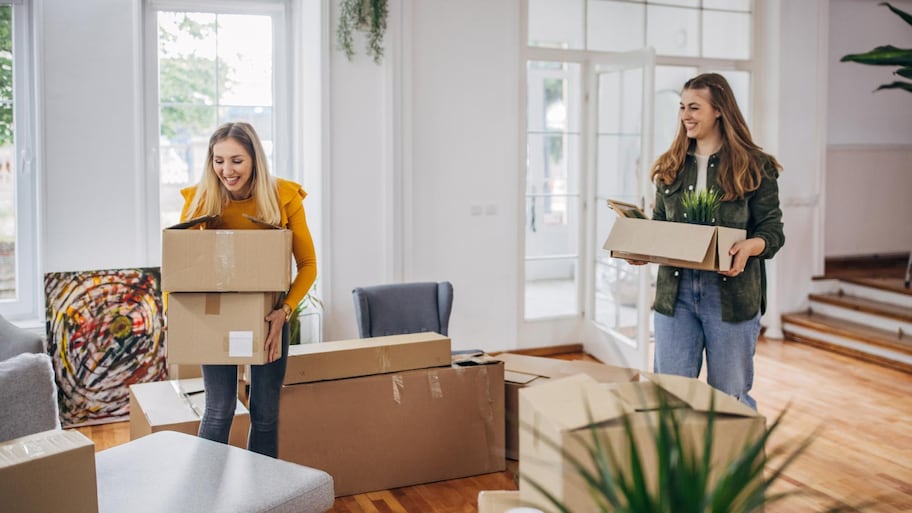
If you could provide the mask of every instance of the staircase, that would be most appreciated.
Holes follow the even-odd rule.
[[[903,288],[902,279],[861,277],[815,278],[809,298],[810,305],[807,311],[782,315],[783,331],[787,339],[820,347],[893,368],[912,373],[912,290]]]

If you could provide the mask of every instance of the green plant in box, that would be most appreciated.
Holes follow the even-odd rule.
[[[701,191],[687,191],[682,195],[681,205],[683,209],[683,215],[688,223],[706,225],[714,225],[717,212],[722,200],[722,194],[713,189],[706,189]]]
[[[579,435],[585,443],[585,455],[581,458],[575,457],[553,441],[542,438],[542,442],[561,452],[570,469],[581,476],[596,507],[592,512],[605,513],[743,513],[763,512],[765,507],[802,492],[798,491],[771,493],[771,487],[810,445],[815,435],[808,436],[793,447],[778,446],[767,454],[767,447],[771,437],[779,428],[786,412],[781,413],[754,441],[746,443],[725,468],[714,468],[711,459],[716,420],[723,415],[716,413],[714,400],[710,407],[702,443],[695,446],[685,433],[676,408],[663,398],[660,403],[645,443],[654,447],[641,451],[643,440],[638,437],[630,416],[622,417],[625,447],[612,447],[594,422],[588,430]],[[591,513],[571,510],[540,483],[530,480],[531,486],[543,494],[554,508],[543,511],[566,513]],[[827,513],[860,510],[840,504],[825,509]],[[647,461],[647,454],[653,454],[656,461]],[[647,470],[651,465],[658,473],[650,474]]]

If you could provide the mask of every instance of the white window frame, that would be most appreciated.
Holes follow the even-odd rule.
[[[576,277],[578,313],[526,319],[525,304],[526,287],[525,266],[527,260],[525,238],[525,213],[519,219],[520,238],[518,263],[520,271],[519,288],[517,295],[520,306],[519,320],[521,327],[529,327],[528,333],[521,328],[523,335],[531,335],[537,332],[578,334],[578,321],[591,316],[592,294],[587,284],[592,278],[591,248],[587,246],[587,237],[579,237],[579,242]],[[526,101],[528,84],[526,66],[529,61],[541,61],[582,63],[588,75],[591,62],[615,53],[595,50],[553,48],[528,46],[528,26],[529,0],[520,0],[519,65],[521,70],[519,87],[520,109],[519,119],[521,176],[525,176],[527,125]],[[710,71],[745,71],[751,74],[750,103],[740,106],[754,125],[759,124],[752,114],[753,107],[757,100],[755,62],[757,58],[757,34],[761,33],[759,25],[761,21],[756,3],[752,2],[750,8],[752,31],[751,50],[747,59],[743,60],[682,56],[655,55],[655,66],[683,66],[696,68],[699,73]],[[585,142],[581,146],[581,187],[590,177],[588,149]],[[583,201],[580,205],[581,232],[586,233],[591,229],[589,216],[585,212],[588,204]],[[523,178],[520,185],[520,204],[524,206],[526,197],[526,184]],[[583,119],[584,127],[588,121],[585,113]],[[546,324],[551,324],[550,329],[541,329]],[[588,128],[584,128],[584,142]],[[591,94],[585,88],[583,94]],[[587,198],[588,191],[582,191]]]
[[[40,239],[40,220],[38,216],[38,194],[41,152],[38,147],[37,104],[38,90],[35,63],[39,61],[34,31],[34,17],[32,3],[26,0],[0,0],[0,5],[12,5],[13,39],[14,52],[13,59],[14,78],[13,91],[15,128],[14,137],[17,156],[16,183],[16,270],[17,298],[0,301],[0,314],[11,321],[31,321],[41,324],[43,299],[41,273],[42,268],[39,249]]]
[[[294,105],[298,104],[295,83],[296,74],[292,57],[295,53],[297,16],[293,16],[291,0],[146,0],[144,16],[144,71],[146,75],[145,114],[145,166],[147,205],[148,261],[158,265],[161,261],[161,230],[159,213],[160,205],[159,189],[160,185],[159,158],[159,107],[157,17],[158,11],[183,11],[222,14],[270,15],[273,19],[273,132],[275,141],[272,171],[274,175],[297,181],[302,181],[301,168],[297,163],[301,156],[294,150],[295,142],[300,131],[300,118],[294,115]]]

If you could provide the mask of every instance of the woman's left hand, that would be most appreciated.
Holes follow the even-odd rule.
[[[264,318],[269,324],[269,330],[265,344],[265,351],[267,358],[267,362],[271,362],[276,360],[281,356],[282,344],[282,332],[286,317],[285,311],[280,308],[273,311]]]
[[[729,251],[729,255],[733,256],[731,266],[728,271],[719,271],[720,274],[730,277],[736,277],[743,273],[749,257],[759,255],[765,248],[765,242],[763,238],[756,237],[736,242]]]

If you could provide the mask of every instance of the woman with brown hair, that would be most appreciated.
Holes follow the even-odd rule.
[[[750,394],[754,372],[753,359],[760,330],[760,317],[766,310],[766,277],[764,261],[774,256],[784,243],[784,236],[777,181],[781,166],[774,157],[764,152],[753,141],[730,86],[724,77],[715,73],[706,73],[688,80],[684,85],[681,96],[679,129],[671,146],[654,164],[651,176],[657,187],[653,219],[674,222],[688,222],[681,201],[686,192],[708,190],[722,198],[714,221],[716,225],[747,230],[747,238],[734,244],[729,251],[733,261],[729,271],[715,272],[660,266],[654,307],[655,347],[654,371],[697,378],[700,373],[705,351],[708,383],[753,408],[757,406]]]

